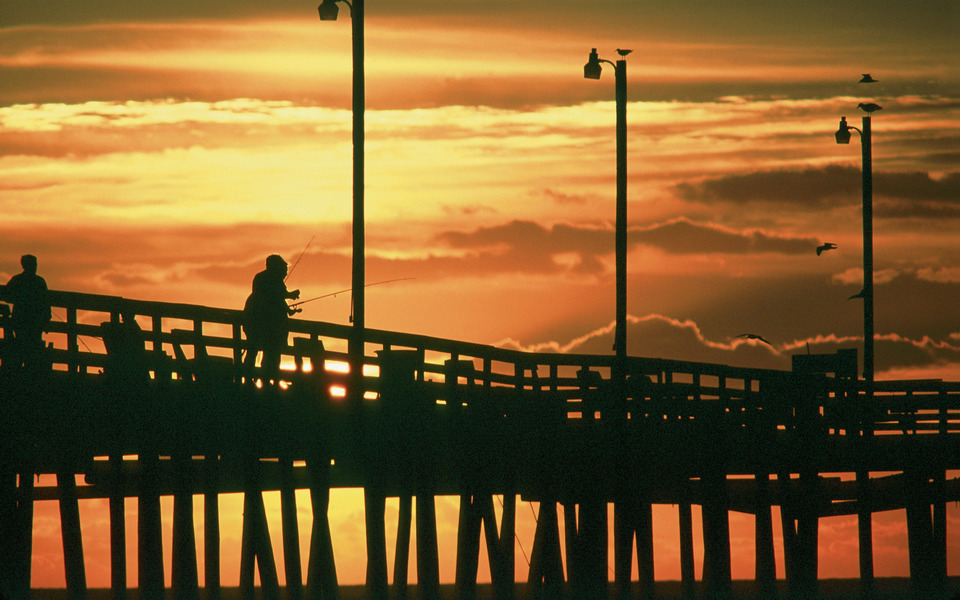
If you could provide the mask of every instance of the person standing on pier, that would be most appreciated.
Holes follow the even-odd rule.
[[[267,257],[265,270],[258,273],[253,280],[251,293],[245,303],[243,317],[243,327],[248,343],[247,354],[244,360],[244,366],[250,382],[258,354],[262,352],[261,366],[264,373],[263,381],[277,380],[282,350],[287,344],[288,329],[287,318],[299,310],[288,307],[286,300],[299,298],[299,290],[288,291],[285,284],[288,266],[281,256],[275,254]]]
[[[13,306],[11,321],[13,336],[12,350],[14,367],[22,367],[39,370],[42,361],[44,345],[43,334],[47,329],[52,316],[47,285],[44,279],[37,274],[38,261],[36,256],[28,254],[21,257],[22,272],[12,277],[3,291],[3,300],[10,302]]]

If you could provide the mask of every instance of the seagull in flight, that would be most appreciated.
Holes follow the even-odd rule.
[[[859,103],[857,108],[860,108],[866,112],[871,113],[882,109],[882,107],[874,103]]]
[[[773,347],[773,344],[761,336],[756,334],[748,333],[742,333],[744,334],[737,335],[736,338],[741,338],[751,340],[757,340]]]
[[[816,250],[817,255],[820,256],[822,252],[838,248],[836,244],[828,242],[826,242],[822,245],[817,247]]]

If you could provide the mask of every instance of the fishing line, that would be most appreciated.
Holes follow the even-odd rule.
[[[293,303],[289,305],[292,308],[318,300],[330,297],[334,297],[340,294],[353,291],[353,288],[347,288],[345,289],[304,300]],[[413,277],[406,277],[404,278],[399,278],[387,280],[367,284],[363,287],[370,287],[389,283],[416,279]]]

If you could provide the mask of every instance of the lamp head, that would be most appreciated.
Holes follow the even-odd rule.
[[[339,8],[337,5],[337,0],[323,0],[321,4],[318,7],[319,16],[322,21],[333,21],[337,20]]]
[[[879,81],[873,78],[872,78],[870,74],[863,74],[862,78],[861,79],[858,83],[874,83]]]
[[[599,79],[601,74],[602,69],[596,48],[593,48],[590,54],[588,61],[584,67],[584,77],[588,79]]]
[[[835,134],[836,142],[838,144],[850,144],[851,134],[847,124],[845,116],[841,118],[838,130]]]

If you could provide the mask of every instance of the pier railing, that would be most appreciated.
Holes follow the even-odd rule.
[[[797,371],[819,378],[814,399],[819,403],[819,427],[830,434],[848,434],[853,405],[864,412],[857,420],[870,419],[869,427],[877,434],[950,433],[960,431],[960,388],[957,383],[936,380],[878,381],[873,385],[870,408],[855,399],[865,396],[865,382],[856,378],[856,357],[848,352],[819,359],[811,369],[800,355],[792,372],[643,357],[628,357],[626,365],[628,407],[623,407],[631,417],[689,420],[702,410],[722,414],[725,425],[745,427],[756,422],[757,412],[763,412],[766,425],[782,429],[795,427],[798,408],[791,403]],[[45,339],[50,345],[49,357],[53,370],[93,374],[109,369],[110,357],[105,343],[111,326],[118,327],[127,313],[142,330],[151,376],[193,377],[199,364],[239,378],[245,345],[241,311],[71,292],[51,291],[54,316]],[[443,403],[453,381],[485,390],[502,387],[539,394],[550,399],[568,419],[586,418],[592,407],[597,419],[612,402],[603,400],[595,407],[587,406],[597,398],[596,390],[612,379],[616,365],[614,356],[527,352],[441,338],[371,329],[365,329],[364,388],[369,399],[378,393],[378,376],[383,357],[398,351],[414,355],[417,380],[436,390],[436,400]],[[284,353],[284,369],[301,368],[321,343],[327,370],[334,374],[350,372],[347,344],[353,330],[351,326],[291,318],[289,343]]]

